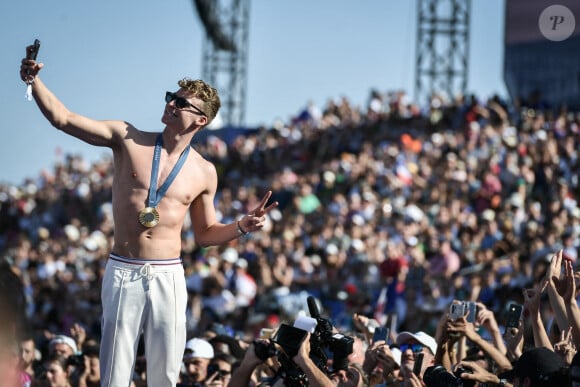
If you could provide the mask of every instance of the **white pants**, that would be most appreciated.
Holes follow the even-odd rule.
[[[159,387],[174,387],[178,378],[186,340],[186,315],[187,293],[183,268],[180,259],[165,261],[151,261],[121,257],[111,254],[106,266],[101,295],[103,310],[100,354],[101,386],[121,387],[129,386],[133,375],[135,361],[140,334],[144,334],[148,386]]]

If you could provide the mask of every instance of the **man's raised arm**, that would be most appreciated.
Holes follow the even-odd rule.
[[[46,118],[54,127],[82,140],[92,145],[113,147],[117,141],[123,137],[122,133],[129,125],[121,121],[97,121],[72,112],[47,88],[38,75],[44,64],[36,62],[36,60],[26,57],[21,61],[20,75],[22,80],[26,83],[31,85],[32,95],[41,111]],[[33,46],[28,46],[26,50],[28,54]]]

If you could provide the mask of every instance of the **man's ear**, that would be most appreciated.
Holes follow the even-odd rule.
[[[208,123],[208,117],[200,115],[197,119],[196,121],[201,127],[205,127]]]

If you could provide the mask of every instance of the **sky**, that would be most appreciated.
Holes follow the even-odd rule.
[[[34,103],[25,99],[25,86],[19,78],[19,67],[26,48],[36,37],[42,42],[38,58],[45,66],[40,75],[46,85],[72,111],[96,119],[118,119],[127,121],[143,131],[160,131],[165,91],[178,89],[176,81],[184,77],[202,78],[202,44],[205,34],[192,0],[97,0],[5,0],[0,3],[0,128],[3,139],[0,143],[0,183],[19,185],[27,178],[36,178],[42,170],[51,170],[64,154],[80,154],[89,162],[110,154],[110,149],[90,146],[51,127]],[[322,108],[330,100],[346,96],[354,105],[365,106],[371,89],[383,91],[402,89],[413,95],[415,66],[416,0],[251,0],[245,116],[246,126],[271,126],[277,121],[287,122],[311,101]],[[506,96],[502,75],[504,19],[504,0],[474,0],[471,15],[468,90],[484,99],[496,94]]]

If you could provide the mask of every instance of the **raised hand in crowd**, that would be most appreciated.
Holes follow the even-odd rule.
[[[449,313],[443,313],[439,319],[435,337],[437,344],[437,352],[434,359],[434,364],[440,364],[448,370],[451,370],[453,364],[457,362],[455,347],[459,339],[459,335],[449,334],[447,327],[449,320]]]
[[[303,339],[296,355],[292,359],[304,373],[307,376],[310,386],[315,387],[332,387],[334,385],[330,378],[321,370],[318,367],[310,357],[310,333],[307,333]],[[342,374],[338,377],[342,378]]]
[[[559,296],[562,297],[567,310],[568,311],[570,304],[575,304],[576,287],[574,278],[574,274],[571,261],[564,260],[563,265],[564,272],[559,276],[554,275],[552,278]]]
[[[85,341],[87,336],[85,328],[80,324],[78,323],[74,323],[72,327],[71,325],[70,332],[71,336],[75,341],[78,349],[81,350]]]
[[[418,376],[411,372],[404,373],[404,374],[402,386],[407,387],[423,387],[426,385],[425,384],[422,379]]]
[[[362,314],[355,313],[352,320],[355,328],[359,331],[363,333],[367,341],[367,342],[371,342],[374,331],[374,329],[380,325],[376,320]]]
[[[574,343],[577,348],[580,347],[580,310],[576,301],[576,288],[575,277],[571,260],[565,260],[563,264],[564,266],[564,272],[559,278],[553,277],[556,289],[559,295],[563,299],[571,326]]]
[[[458,376],[466,380],[476,381],[480,383],[485,383],[493,385],[498,385],[500,382],[500,378],[495,374],[489,371],[480,365],[473,361],[462,361],[458,363],[458,367],[471,371],[469,372],[464,372],[459,375]]]
[[[534,341],[534,345],[538,347],[545,347],[551,350],[553,350],[551,342],[545,329],[540,310],[540,305],[541,297],[548,284],[545,279],[535,285],[534,289],[524,289],[523,291],[525,311],[527,310],[533,333]]]
[[[267,340],[258,340],[258,343],[251,343],[246,350],[243,358],[240,364],[233,373],[229,383],[227,387],[247,387],[252,379],[252,375],[254,371],[264,360],[260,359],[256,353],[256,347],[260,341],[267,345]]]
[[[523,346],[524,342],[523,338],[524,330],[523,322],[520,318],[518,325],[518,327],[506,329],[504,336],[504,340],[506,344],[507,351],[506,354],[507,358],[511,361],[515,361],[520,357],[523,352]]]
[[[508,358],[493,345],[479,335],[475,329],[474,324],[467,321],[467,314],[454,320],[449,319],[447,327],[449,334],[464,336],[474,344],[478,346],[494,360],[500,370],[508,370],[512,368],[511,364]],[[459,357],[463,359],[463,356]]]
[[[570,325],[564,301],[556,289],[556,281],[560,278],[562,274],[563,250],[559,250],[553,255],[551,259],[545,275],[545,279],[547,283],[547,292],[550,304],[554,314],[555,320],[560,330],[566,330]]]
[[[577,352],[577,349],[573,342],[572,333],[572,329],[570,328],[565,331],[561,331],[560,340],[553,345],[554,351],[555,352],[562,357],[562,358],[567,364],[571,364],[574,357]]]
[[[399,377],[399,368],[395,360],[393,353],[385,341],[378,341],[370,345],[365,352],[365,357],[362,368],[366,374],[370,376],[371,381],[371,385],[385,383],[388,385],[397,381]]]
[[[501,353],[505,354],[507,350],[494,312],[490,310],[481,302],[476,302],[478,313],[477,311],[476,321],[479,325],[485,328],[490,334],[492,338],[493,343],[496,347]]]

